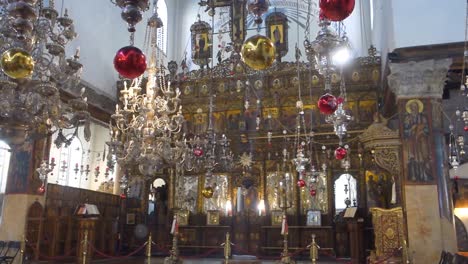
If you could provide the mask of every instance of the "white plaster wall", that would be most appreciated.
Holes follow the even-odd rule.
[[[175,39],[170,39],[170,43],[175,40],[174,45],[169,45],[169,49],[175,48],[175,53],[169,53],[169,60],[175,60],[179,65],[184,58],[184,53],[186,50],[189,58],[190,54],[190,26],[197,21],[197,14],[200,14],[202,20],[212,25],[212,18],[204,11],[206,7],[200,8],[197,1],[185,0],[179,0],[174,3],[177,9],[176,15],[177,19],[174,24],[175,32],[176,30]],[[347,34],[350,40],[353,51],[353,56],[366,56],[371,41],[370,22],[368,18],[370,12],[368,0],[357,0],[355,8],[353,12],[344,22]],[[283,57],[283,61],[295,61],[295,47],[297,42],[302,54],[301,60],[306,60],[303,44],[305,37],[305,33],[303,28],[299,27],[299,31],[296,23],[290,19],[289,24],[289,51],[287,55]],[[288,13],[297,14],[297,6],[295,0],[270,0],[270,11],[273,11],[276,6],[279,9],[287,9]],[[310,22],[310,39],[314,40],[319,29],[318,24],[318,0],[313,0],[313,10],[312,18]],[[299,3],[300,14],[303,16],[300,21],[305,24],[307,8],[306,2],[301,0]],[[255,29],[248,31],[247,38],[258,33],[254,25],[247,27]],[[219,13],[221,8],[217,8],[214,18],[215,25],[220,19]],[[218,43],[216,34],[213,39],[214,41],[214,53],[216,56]],[[223,39],[228,42],[230,41],[229,33],[225,33]],[[266,35],[266,29],[261,28],[259,34]],[[362,34],[364,28],[368,30],[366,34]],[[198,69],[198,66],[193,65],[191,69]],[[217,61],[215,57],[215,65]]]
[[[403,47],[444,43],[464,41],[465,20],[467,4],[465,0],[451,0],[447,1],[435,0],[392,0],[393,8],[393,18],[395,30],[395,42],[396,48]],[[382,1],[389,1],[387,0],[379,0]]]
[[[81,61],[84,65],[82,74],[82,78],[86,81],[97,87],[101,92],[115,99],[115,83],[118,79],[118,75],[114,69],[113,64],[113,59],[116,51],[125,46],[129,45],[129,33],[127,30],[127,25],[120,17],[121,9],[112,4],[110,0],[65,0],[65,6],[69,12],[70,17],[74,19],[75,23],[75,29],[79,35],[71,44],[67,46],[67,55],[72,56],[77,47],[80,47]],[[146,21],[149,16],[151,16],[152,8],[145,13],[142,21],[137,24],[137,29],[135,37],[135,46],[142,48],[144,40]],[[168,14],[170,19],[174,21],[174,14],[170,12],[176,12],[173,0],[158,0],[165,1],[168,5]],[[168,39],[173,38],[172,34],[174,34],[172,23],[168,23]],[[62,6],[58,3],[58,10]]]
[[[103,157],[105,145],[106,147],[105,154],[109,153],[109,149],[104,143],[110,140],[110,137],[108,127],[107,127],[100,123],[92,122],[91,125],[91,138],[88,143],[84,138],[83,133],[83,129],[79,129],[78,138],[81,140],[84,151],[91,150],[88,160],[86,153],[79,165],[83,164],[85,166],[89,163],[91,171],[88,176],[88,180],[85,180],[85,175],[79,176],[79,188],[93,190],[97,190],[102,182],[106,181],[113,178],[115,183],[115,178],[117,167],[114,171],[114,173],[111,172],[106,180],[104,173],[107,166],[106,157]],[[60,164],[56,165],[53,172],[48,179],[48,183],[56,183],[58,177],[60,177]],[[58,163],[58,150],[53,144],[51,148],[50,158],[54,157]],[[100,174],[96,183],[95,181],[95,168],[99,166],[100,170]],[[64,131],[65,136],[73,131]],[[68,164],[68,166],[75,166],[75,164]],[[56,139],[54,135],[53,140]]]

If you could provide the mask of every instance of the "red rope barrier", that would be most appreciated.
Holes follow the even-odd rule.
[[[147,245],[147,242],[146,242],[143,244],[135,250],[126,255],[122,256],[115,256],[109,255],[105,253],[100,251],[91,244],[89,244],[92,250],[98,254],[99,255],[106,258],[111,259],[124,259],[132,256],[139,252],[142,249]]]

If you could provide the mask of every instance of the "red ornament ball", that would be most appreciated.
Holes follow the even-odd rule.
[[[42,185],[37,189],[37,193],[40,195],[44,194],[45,192],[45,188],[44,184]]]
[[[335,157],[337,160],[341,160],[347,155],[347,151],[346,149],[342,147],[338,147],[335,151]]]
[[[306,184],[304,180],[302,179],[301,179],[297,181],[297,186],[301,188],[305,187]]]
[[[122,199],[126,199],[126,195],[123,193],[121,194],[120,195],[121,200]]]
[[[196,157],[200,157],[204,154],[203,149],[199,148],[195,148],[193,151],[193,153]]]
[[[310,191],[310,195],[312,196],[316,196],[316,190],[315,189],[311,189]]]
[[[332,21],[341,21],[348,17],[353,11],[355,6],[355,0],[320,0],[319,4],[320,10],[320,16],[322,19],[325,18]]]
[[[137,77],[141,75],[145,72],[147,66],[146,63],[146,58],[141,50],[133,46],[127,46],[118,50],[114,58],[114,66],[117,72],[122,76],[126,78],[132,79]]]
[[[468,126],[464,126],[464,131],[467,132],[468,132]]]
[[[334,113],[338,106],[338,105],[336,97],[328,93],[326,93],[320,97],[317,104],[319,109],[321,113],[329,115],[330,114]]]

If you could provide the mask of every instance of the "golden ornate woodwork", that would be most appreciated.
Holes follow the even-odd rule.
[[[373,208],[369,209],[372,215],[372,220],[374,228],[375,244],[375,253],[371,253],[370,263],[407,263],[402,261],[402,259],[407,259],[406,250],[402,250],[406,245],[406,236],[405,232],[406,228],[404,222],[403,209],[400,207],[391,209]],[[385,258],[385,262],[380,262]],[[396,260],[400,262],[393,262]]]

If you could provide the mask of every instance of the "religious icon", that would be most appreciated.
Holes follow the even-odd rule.
[[[192,25],[190,29],[191,33],[191,37],[192,57],[193,62],[203,68],[205,66],[207,67],[211,60],[212,54],[212,29],[210,25],[206,22],[200,20],[200,17],[198,17],[199,20]]]
[[[406,102],[405,106],[406,112],[403,118],[403,133],[404,147],[408,162],[406,167],[407,169],[407,180],[413,182],[432,182],[434,179],[431,168],[431,159],[429,127],[427,114],[424,110],[424,104],[418,99],[411,99]]]
[[[309,226],[320,226],[321,224],[321,212],[317,210],[308,210],[307,213],[307,218],[306,225]]]
[[[288,51],[288,21],[286,15],[280,12],[273,12],[267,16],[266,21],[267,31],[267,35],[273,42],[275,46],[277,54],[280,58],[286,55]]]

